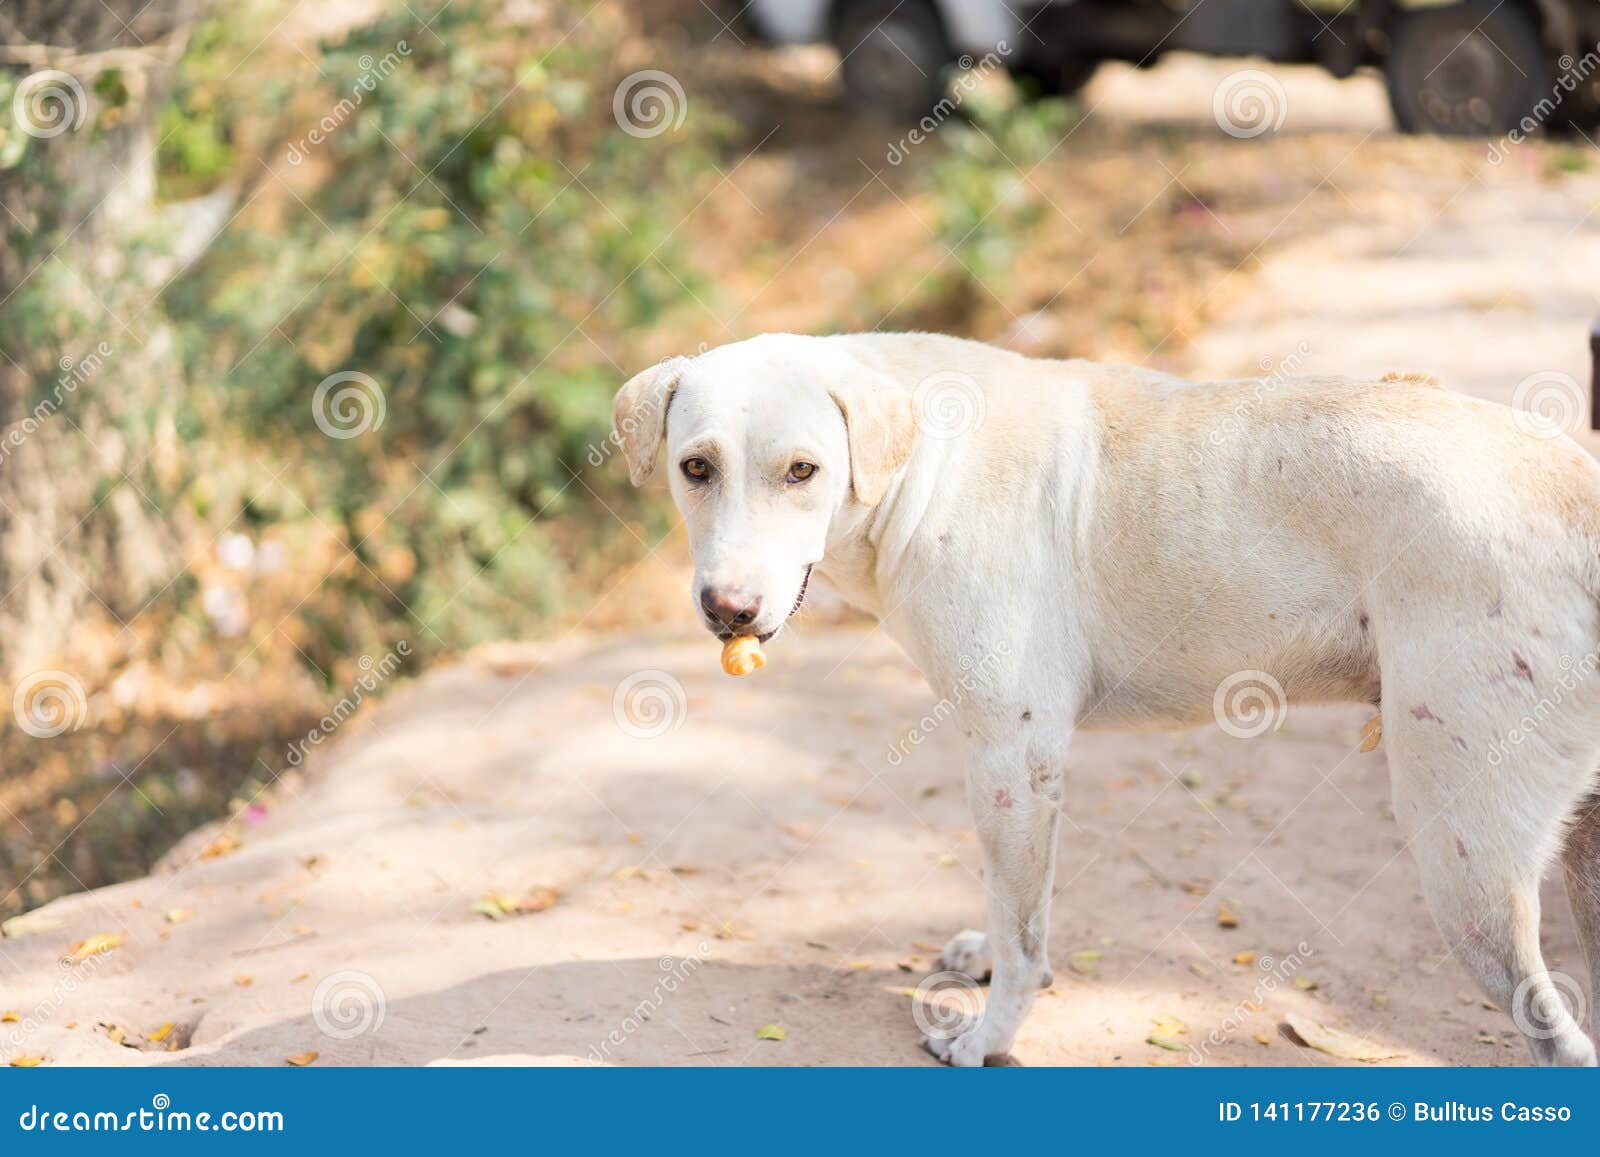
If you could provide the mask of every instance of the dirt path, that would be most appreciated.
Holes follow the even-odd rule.
[[[347,727],[265,813],[251,812],[232,851],[197,837],[168,857],[175,870],[56,902],[30,917],[30,935],[0,942],[0,1028],[0,1052],[82,1063],[272,1064],[314,1050],[322,1063],[417,1063],[519,1057],[653,1064],[927,1064],[909,996],[949,934],[980,922],[982,887],[962,791],[958,735],[939,732],[897,750],[934,704],[926,685],[879,630],[810,620],[773,646],[768,670],[735,685],[717,671],[715,645],[699,632],[505,649],[426,678]],[[1186,1063],[1192,1056],[1146,1043],[1158,1018],[1178,1017],[1200,1061],[1217,1064],[1334,1064],[1279,1031],[1290,1011],[1390,1046],[1407,1063],[1524,1063],[1525,1053],[1505,1016],[1482,1006],[1435,932],[1390,815],[1383,754],[1357,754],[1361,709],[1292,710],[1281,729],[1246,741],[1215,728],[1180,734],[1083,736],[1074,753],[1051,940],[1056,979],[1022,1033],[1015,1055],[1026,1064]],[[1422,369],[1458,388],[1505,400],[1526,374],[1555,370],[1587,384],[1585,330],[1596,301],[1582,274],[1600,266],[1595,183],[1542,184],[1510,165],[1463,187],[1424,220],[1353,225],[1271,255],[1252,290],[1187,355],[1194,373]],[[1553,968],[1576,970],[1579,960],[1558,886],[1547,895],[1546,948]],[[70,944],[104,932],[122,936],[121,947],[73,966],[57,962]],[[492,919],[481,911],[486,892],[546,903],[544,910]],[[786,1030],[782,1042],[756,1039],[768,1023]]]

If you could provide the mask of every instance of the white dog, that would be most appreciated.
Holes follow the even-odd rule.
[[[1569,439],[1530,427],[1522,414],[1409,377],[1261,379],[1195,384],[1137,368],[1030,359],[977,343],[924,334],[829,336],[768,335],[663,363],[633,377],[616,396],[615,423],[636,485],[651,477],[664,439],[672,493],[688,524],[697,610],[716,635],[775,635],[799,604],[811,572],[879,618],[942,695],[981,663],[983,685],[954,697],[971,746],[968,789],[987,872],[988,933],[963,932],[946,947],[945,966],[993,979],[983,1016],[957,1037],[928,1047],[954,1065],[979,1065],[1008,1051],[1047,969],[1047,917],[1064,766],[1074,728],[1190,724],[1211,718],[1217,689],[1240,671],[1267,672],[1293,701],[1357,700],[1380,708],[1397,820],[1420,866],[1427,899],[1443,934],[1492,999],[1511,1011],[1539,1063],[1594,1065],[1597,1051],[1564,1006],[1540,956],[1538,882],[1553,858],[1562,857],[1592,978],[1600,967],[1600,820],[1591,801],[1600,746],[1600,467]]]

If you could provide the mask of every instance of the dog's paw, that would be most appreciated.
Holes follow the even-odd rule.
[[[925,1038],[924,1045],[927,1051],[944,1063],[954,1067],[1005,1067],[1014,1066],[1018,1063],[1006,1052],[988,1053],[984,1042],[981,1026],[976,1025],[956,1035]]]
[[[992,970],[992,960],[988,947],[988,941],[985,933],[975,930],[965,930],[952,937],[943,948],[938,964],[939,970],[961,973],[978,982],[988,981]]]
[[[990,981],[992,974],[992,959],[988,946],[988,938],[984,933],[974,930],[965,930],[952,937],[943,948],[936,970],[960,973],[980,983]],[[1049,988],[1053,983],[1053,973],[1046,967],[1038,983],[1039,988]]]

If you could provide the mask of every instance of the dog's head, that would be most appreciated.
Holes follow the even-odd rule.
[[[915,432],[910,393],[883,374],[870,368],[835,340],[787,335],[770,335],[714,349],[693,359],[676,357],[637,374],[620,389],[614,404],[615,429],[636,486],[652,477],[663,441],[671,491],[685,521],[696,568],[692,595],[697,612],[718,637],[754,634],[764,640],[777,632],[799,605],[811,567],[822,560],[836,517],[848,509],[875,505],[909,455]]]

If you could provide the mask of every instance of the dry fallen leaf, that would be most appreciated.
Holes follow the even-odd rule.
[[[310,978],[310,972],[301,972],[291,979],[290,984],[297,984]]]
[[[39,1055],[27,1055],[25,1054],[12,1058],[9,1063],[10,1067],[23,1068],[29,1068],[39,1066],[45,1058]]]
[[[1404,1053],[1336,1029],[1332,1029],[1291,1011],[1285,1016],[1288,1026],[1300,1040],[1312,1048],[1338,1058],[1367,1062],[1402,1057]]]
[[[1225,903],[1219,906],[1217,924],[1224,928],[1236,928],[1239,924],[1239,915]]]
[[[757,1040],[782,1041],[786,1040],[787,1033],[783,1027],[777,1024],[766,1024],[756,1029],[756,1036]]]
[[[233,983],[239,987],[248,987],[252,985],[254,981],[252,976],[242,975],[235,977]]]
[[[123,936],[117,933],[99,933],[73,943],[69,948],[65,959],[71,963],[79,963],[93,956],[112,951],[123,944]]]
[[[553,888],[543,887],[534,890],[517,902],[516,911],[523,913],[541,912],[555,905],[559,898],[558,894]]]
[[[1188,1033],[1188,1025],[1170,1014],[1165,1014],[1153,1021],[1153,1027],[1146,1042],[1169,1051],[1184,1051],[1188,1047],[1174,1039]]]
[[[181,908],[173,908],[166,911],[164,918],[167,923],[172,924],[177,924],[185,922],[193,918],[194,913],[191,909]]]
[[[1382,715],[1374,715],[1366,723],[1363,728],[1359,752],[1368,753],[1374,750],[1380,745],[1382,738]]]
[[[204,847],[199,854],[199,859],[204,860],[216,859],[230,854],[244,845],[233,833],[224,831]]]
[[[19,1014],[14,1011],[6,1011],[0,1014],[0,1023],[15,1023],[19,1022],[20,1018]]]
[[[1248,950],[1236,953],[1232,959],[1235,964],[1242,965],[1250,965],[1255,963],[1257,959],[1257,952]]]
[[[1096,975],[1098,971],[1098,963],[1104,954],[1097,950],[1082,950],[1071,954],[1068,961],[1069,967],[1075,972],[1082,975]]]
[[[1311,978],[1303,975],[1295,975],[1292,980],[1292,984],[1294,988],[1304,991],[1312,991],[1319,987],[1318,982]]]
[[[1267,1047],[1271,1045],[1271,1039],[1267,1034],[1261,1033],[1255,1033],[1252,1038],[1262,1046]]]
[[[167,1039],[170,1035],[175,1027],[173,1022],[164,1022],[158,1029],[148,1035],[146,1039],[150,1042],[155,1043],[159,1043]]]
[[[286,1057],[284,1062],[290,1066],[301,1067],[309,1065],[316,1061],[320,1055],[319,1051],[312,1050]]]

